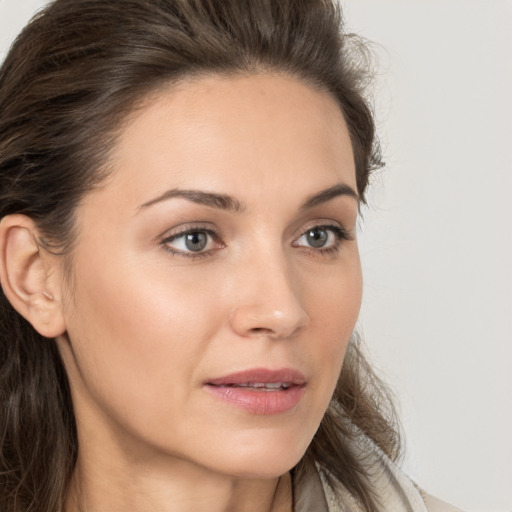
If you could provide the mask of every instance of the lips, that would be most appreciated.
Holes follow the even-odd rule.
[[[306,377],[297,370],[288,368],[276,370],[259,368],[239,372],[218,378],[208,380],[204,386],[207,391],[227,403],[254,414],[262,415],[282,413],[296,406],[302,397],[306,383]]]
[[[231,374],[226,376],[209,380],[207,384],[215,386],[248,386],[261,387],[265,385],[284,384],[288,386],[294,385],[303,386],[306,382],[305,376],[300,372],[296,370],[287,368],[286,369],[272,370],[261,368],[257,368]]]

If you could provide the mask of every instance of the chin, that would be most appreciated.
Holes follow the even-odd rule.
[[[274,454],[273,460],[265,459],[237,461],[223,467],[219,473],[229,475],[236,478],[245,479],[270,479],[277,478],[290,471],[300,460],[300,458],[292,460],[278,458]]]
[[[249,443],[234,442],[227,448],[222,450],[217,459],[223,461],[219,472],[232,475],[241,478],[273,478],[281,476],[291,470],[302,458],[309,445],[310,440],[295,440],[293,436],[288,434],[287,439],[266,439],[264,435],[259,439],[254,439]]]

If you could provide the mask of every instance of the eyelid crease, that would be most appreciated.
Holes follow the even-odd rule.
[[[349,232],[344,228],[340,226],[332,225],[315,225],[311,227],[304,230],[295,240],[293,245],[299,240],[310,232],[317,229],[322,230],[331,231],[334,235],[337,240],[338,244],[345,240],[346,241],[350,241],[354,239],[353,234]],[[323,248],[317,248],[316,251],[321,251]]]
[[[294,236],[296,240],[312,229],[331,229],[342,238],[347,240],[351,240],[355,239],[355,234],[354,230],[348,229],[342,225],[339,221],[330,220],[324,219],[326,220],[317,220],[307,224],[299,230],[298,230]]]
[[[166,230],[163,234],[158,237],[163,241],[171,239],[176,238],[185,234],[192,232],[202,231],[210,233],[220,238],[221,238],[221,233],[219,229],[215,226],[208,222],[201,221],[199,222],[195,222],[185,223]]]

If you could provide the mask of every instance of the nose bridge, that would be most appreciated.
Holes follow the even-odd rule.
[[[251,251],[240,270],[238,286],[242,290],[232,318],[232,326],[237,333],[243,336],[263,335],[277,339],[289,337],[295,334],[309,323],[309,318],[304,306],[300,286],[293,267],[280,243]]]

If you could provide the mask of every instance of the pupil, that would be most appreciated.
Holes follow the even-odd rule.
[[[202,250],[206,247],[207,243],[207,235],[203,232],[195,232],[187,235],[186,237],[185,244],[187,248],[192,251],[197,252]]]
[[[323,247],[326,243],[328,239],[328,234],[326,230],[317,228],[309,231],[307,235],[308,241],[311,246],[316,248]]]

